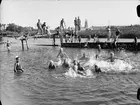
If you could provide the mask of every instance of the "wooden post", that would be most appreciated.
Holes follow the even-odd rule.
[[[21,39],[22,49],[23,50],[24,50],[24,46],[23,39]]]
[[[27,43],[27,39],[25,39],[26,45],[27,47],[27,51],[29,48]]]

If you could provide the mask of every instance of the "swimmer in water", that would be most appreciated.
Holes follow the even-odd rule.
[[[102,72],[100,68],[95,64],[95,71],[98,75],[101,71]]]
[[[70,63],[68,58],[65,58],[63,63],[62,66],[68,68],[70,67]]]
[[[110,54],[110,62],[114,62],[115,59],[114,54],[112,51]]]
[[[83,53],[82,57],[78,60],[89,60],[89,58],[85,56],[87,55],[84,53]]]
[[[110,53],[110,57],[106,59],[108,60],[109,58],[110,62],[114,62],[116,60],[114,59],[119,59],[117,58],[115,58],[114,53],[112,52]]]
[[[84,69],[78,61],[77,67],[78,65],[77,73],[79,74],[86,75],[85,71],[85,67]]]
[[[59,56],[61,60],[64,61],[65,58],[68,58],[68,56],[63,50],[63,48],[60,48],[60,50],[57,56],[58,58]]]
[[[73,61],[73,65],[72,69],[77,73],[78,69],[77,62],[77,60],[75,60]]]
[[[17,56],[15,57],[16,61],[14,65],[14,72],[17,73],[22,73],[23,71],[23,70],[19,62],[19,57]]]
[[[51,69],[55,69],[56,67],[55,63],[51,60],[50,61],[48,68]]]
[[[10,52],[10,47],[11,43],[9,41],[8,39],[6,43],[7,51]]]

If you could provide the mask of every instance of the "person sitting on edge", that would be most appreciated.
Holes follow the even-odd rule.
[[[100,68],[95,64],[95,71],[98,75],[101,71],[102,72]]]
[[[56,66],[52,60],[50,60],[50,62],[48,66],[49,69],[55,69],[56,67]]]
[[[86,75],[85,70],[78,61],[77,67],[78,66],[77,72],[80,73],[78,74]]]
[[[17,56],[15,57],[16,61],[14,65],[14,72],[17,73],[22,73],[23,71],[23,70],[19,62],[19,57]]]

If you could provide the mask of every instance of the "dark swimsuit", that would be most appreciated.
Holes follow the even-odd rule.
[[[69,67],[69,64],[67,63],[63,63],[63,65],[61,66],[65,67]]]
[[[49,69],[55,69],[56,68],[55,65],[49,65]]]
[[[101,69],[99,68],[97,69],[95,69],[96,74],[97,73],[101,72]]]
[[[23,71],[20,65],[16,63],[16,69],[14,69],[14,72],[23,72]]]
[[[84,68],[82,67],[78,67],[79,72],[80,71],[84,71]]]

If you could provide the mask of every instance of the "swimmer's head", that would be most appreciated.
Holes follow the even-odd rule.
[[[19,59],[19,56],[16,56],[15,59]]]
[[[77,65],[80,67],[81,65],[78,61]]]
[[[84,51],[83,56],[84,58],[86,55]]]
[[[110,54],[111,57],[114,57],[114,53],[112,51]]]
[[[54,63],[51,59],[50,62],[50,64],[53,64]]]
[[[99,67],[95,64],[94,66],[96,70],[98,68]]]
[[[19,62],[19,56],[16,56],[15,58],[16,62]]]
[[[38,22],[40,22],[40,19],[38,19]]]

